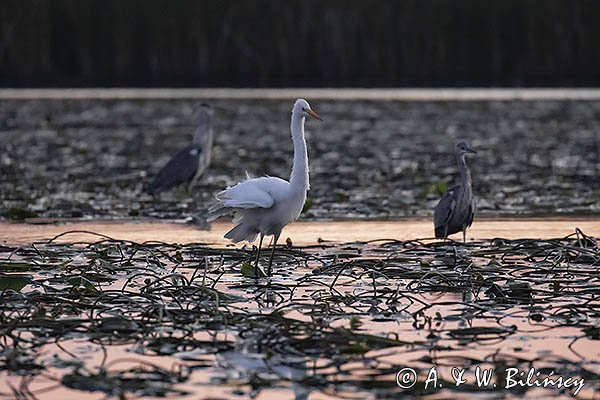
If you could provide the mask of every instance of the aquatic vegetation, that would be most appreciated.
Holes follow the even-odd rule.
[[[471,165],[478,172],[473,181],[480,215],[551,214],[600,214],[600,189],[597,184],[600,167],[598,147],[600,143],[600,101],[526,101],[452,102],[350,101],[318,101],[314,106],[327,116],[325,123],[307,129],[312,187],[309,193],[312,204],[304,219],[390,218],[408,216],[430,216],[444,184],[454,185],[456,171],[449,151],[454,140],[462,136],[481,152]],[[44,218],[112,218],[153,217],[182,220],[202,220],[217,191],[242,179],[246,170],[254,176],[288,176],[292,146],[289,142],[289,103],[285,101],[253,100],[218,100],[214,104],[219,110],[214,122],[215,140],[211,165],[196,187],[189,193],[183,188],[153,197],[143,193],[145,186],[174,153],[187,144],[195,125],[193,114],[197,102],[193,100],[103,100],[53,101],[47,100],[13,101],[0,102],[0,121],[5,152],[0,156],[0,211],[5,219]],[[10,211],[13,207],[33,214]]]
[[[436,390],[415,384],[411,394],[468,393],[481,390],[474,385],[452,386],[450,366],[493,368],[505,366],[551,370],[558,374],[585,378],[584,394],[600,390],[597,340],[600,336],[598,326],[600,249],[597,240],[578,230],[566,238],[551,240],[509,240],[500,238],[470,243],[386,240],[338,244],[324,242],[302,248],[281,246],[276,253],[273,282],[254,277],[248,269],[255,255],[251,248],[216,248],[201,244],[177,245],[158,242],[135,243],[98,236],[97,243],[38,243],[20,248],[0,247],[0,377],[8,382],[1,395],[29,398],[44,390],[94,392],[120,397],[190,395],[209,391],[224,399],[278,390],[300,398],[312,391],[343,398],[376,398],[400,396],[405,392],[396,385],[396,372],[408,365],[420,373],[437,364],[445,388]],[[555,388],[519,388],[519,393],[539,397],[557,393]]]
[[[28,218],[32,218],[37,217],[36,213],[31,211],[24,208],[16,207],[11,207],[2,212],[2,216],[8,219],[13,220],[22,221]]]

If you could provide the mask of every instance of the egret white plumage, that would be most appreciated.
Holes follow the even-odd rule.
[[[308,156],[304,130],[305,117],[311,117],[322,120],[318,114],[312,110],[308,102],[303,99],[297,99],[293,107],[291,117],[291,132],[294,149],[293,163],[289,181],[276,177],[269,176],[245,180],[220,192],[216,196],[218,203],[209,209],[208,223],[224,215],[233,214],[235,227],[224,235],[235,243],[245,240],[252,242],[260,235],[260,239],[256,261],[257,266],[264,236],[273,235],[273,247],[267,273],[270,277],[273,258],[277,242],[284,227],[298,219],[306,199],[306,194],[310,187],[309,176]]]
[[[197,126],[193,138],[193,142],[175,154],[159,172],[147,189],[147,193],[154,194],[162,192],[184,183],[188,183],[188,190],[191,190],[210,163],[213,138],[212,122],[213,108],[207,104],[202,104],[197,111]]]
[[[455,155],[460,176],[460,184],[453,186],[445,192],[434,210],[434,217],[435,237],[446,239],[449,235],[463,231],[463,242],[466,241],[466,229],[471,226],[476,210],[476,206],[472,192],[471,175],[470,171],[466,163],[465,156],[469,153],[477,153],[463,140],[459,140],[455,146]]]

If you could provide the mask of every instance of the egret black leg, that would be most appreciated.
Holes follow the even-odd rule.
[[[278,233],[273,235],[274,240],[273,247],[269,263],[267,276],[268,275],[270,278],[272,270],[272,265],[275,251],[277,242],[279,238],[280,234],[281,233]]]
[[[466,243],[466,228],[464,228],[463,231],[463,243]]]
[[[258,265],[261,249],[264,237],[264,234],[261,233],[260,235],[259,244],[256,256],[255,263],[255,267],[257,270],[257,275],[258,273]]]

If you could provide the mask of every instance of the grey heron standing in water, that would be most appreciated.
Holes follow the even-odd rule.
[[[453,186],[444,193],[436,207],[434,213],[434,217],[435,237],[445,239],[450,235],[462,231],[463,235],[463,242],[466,241],[466,229],[471,226],[476,211],[476,207],[472,192],[471,174],[465,159],[467,153],[477,153],[463,140],[459,140],[456,144],[454,150],[460,176],[460,184]]]
[[[276,177],[269,176],[245,180],[216,194],[217,203],[209,209],[208,222],[228,214],[234,214],[233,222],[236,226],[224,235],[235,243],[245,240],[252,243],[260,234],[260,240],[256,257],[256,265],[257,269],[263,238],[267,235],[273,235],[273,245],[267,275],[270,276],[276,244],[284,227],[290,223],[298,219],[306,199],[306,194],[309,189],[309,173],[307,149],[304,131],[304,125],[306,117],[311,117],[321,120],[318,114],[312,110],[308,102],[303,99],[297,99],[293,107],[291,117],[291,132],[294,149],[293,163],[289,181]]]
[[[188,191],[192,188],[210,163],[213,138],[212,122],[213,108],[207,104],[202,104],[197,111],[197,126],[194,134],[192,143],[187,146],[176,153],[160,171],[147,188],[147,192],[151,194],[156,194],[170,189],[184,183],[188,185]]]

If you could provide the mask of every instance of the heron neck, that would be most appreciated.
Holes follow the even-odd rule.
[[[471,176],[469,168],[466,162],[466,158],[464,154],[460,155],[457,155],[457,163],[461,179],[461,181],[463,188],[465,188],[470,189],[471,183]]]
[[[210,147],[212,144],[212,127],[202,126],[198,126],[194,133],[193,140],[193,144],[200,146],[206,146]]]
[[[291,131],[294,148],[294,153],[293,164],[290,177],[290,185],[294,187],[299,188],[305,191],[310,188],[309,179],[309,172],[307,148],[304,133],[304,127],[305,117],[295,113],[292,113],[291,124]]]

